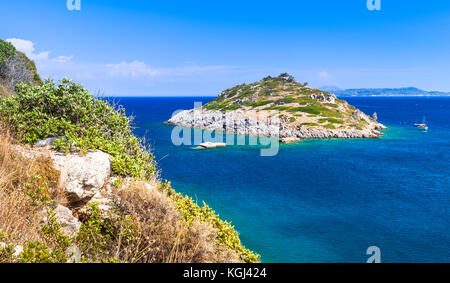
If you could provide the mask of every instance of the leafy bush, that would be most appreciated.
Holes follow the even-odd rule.
[[[309,126],[318,126],[318,124],[316,123],[303,123],[300,125],[304,126],[302,125]]]
[[[317,115],[321,113],[319,108],[311,106],[310,106],[307,106],[303,107],[295,107],[291,108],[288,110],[286,111],[293,112],[302,112],[310,114],[314,114]]]
[[[27,57],[24,53],[17,51],[13,45],[7,42],[0,39],[0,84],[9,89],[13,90],[16,84],[24,82],[25,83],[42,84],[42,81],[40,77],[37,73],[37,70],[34,62]]]
[[[6,62],[9,57],[14,55],[16,50],[12,44],[1,39],[0,40],[0,64],[2,64]]]
[[[35,64],[34,61],[30,60],[24,53],[17,51],[17,55],[16,56],[20,58],[21,56],[21,61],[24,62],[24,66],[29,73],[30,73],[31,79],[31,83],[42,85],[43,82],[42,82],[41,78],[37,72],[37,69]]]
[[[65,235],[62,231],[62,224],[58,223],[56,214],[53,210],[49,210],[47,220],[43,226],[41,232],[44,241],[31,241],[24,247],[24,251],[20,255],[20,262],[25,263],[63,263],[67,262],[66,251],[72,242],[71,238]]]
[[[95,98],[84,88],[80,84],[76,84],[68,79],[64,79],[57,85],[52,80],[48,80],[42,85],[19,84],[16,88],[16,93],[9,97],[0,100],[0,116],[10,124],[15,129],[20,140],[25,143],[33,145],[40,139],[51,137],[60,137],[54,145],[55,149],[65,152],[76,151],[86,152],[90,150],[100,150],[112,155],[112,169],[116,174],[136,177],[149,178],[153,176],[155,169],[153,162],[153,157],[145,148],[140,140],[132,134],[130,121],[125,114],[125,110],[121,107],[114,107],[110,105],[106,101]]]
[[[340,120],[333,118],[322,118],[318,120],[319,123],[323,123],[328,122],[332,124],[343,124],[345,123],[341,120]]]
[[[274,102],[270,100],[266,100],[264,101],[260,101],[256,102],[246,101],[243,103],[243,105],[248,106],[254,107],[258,107],[266,105],[271,103]]]

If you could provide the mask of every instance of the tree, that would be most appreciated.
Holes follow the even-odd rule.
[[[8,58],[14,55],[16,50],[12,44],[1,39],[0,40],[0,64],[2,64],[6,62]]]

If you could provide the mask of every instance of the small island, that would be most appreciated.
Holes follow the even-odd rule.
[[[298,142],[304,139],[363,138],[377,138],[384,134],[379,131],[387,128],[386,127],[345,101],[338,98],[332,93],[309,87],[307,83],[300,83],[291,75],[284,73],[276,77],[267,77],[255,83],[238,85],[225,90],[215,99],[199,108],[183,111],[173,116],[165,124],[233,134],[261,137],[278,137],[282,143],[291,143]],[[260,117],[272,117],[277,114],[280,122],[275,125],[268,119],[260,119]]]

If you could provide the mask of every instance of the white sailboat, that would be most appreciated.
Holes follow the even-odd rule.
[[[420,124],[414,124],[414,126],[420,129],[422,129],[426,131],[427,129],[428,131],[428,125],[426,124],[425,115],[423,118],[423,122]]]

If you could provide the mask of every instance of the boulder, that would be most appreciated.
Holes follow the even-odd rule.
[[[285,138],[280,138],[280,142],[283,143],[287,144],[301,142],[302,140],[302,139],[294,137],[287,137]]]
[[[45,147],[49,147],[53,146],[56,141],[56,140],[60,139],[64,139],[66,137],[53,137],[43,140],[38,140],[34,146],[36,148]]]
[[[81,252],[79,248],[77,246],[73,245],[66,250],[67,263],[80,263],[82,262],[81,257]]]
[[[109,155],[100,151],[95,151],[84,156],[80,156],[75,154],[66,155],[59,153],[54,153],[51,157],[53,161],[55,169],[59,170],[61,174],[60,179],[61,186],[64,188],[72,205],[74,205],[78,202],[87,202],[103,188],[110,175],[111,170],[110,159]]]
[[[72,211],[68,208],[61,205],[58,205],[56,209],[55,208],[55,213],[57,218],[57,222],[63,225],[62,229],[61,229],[64,234],[68,236],[73,237],[77,235],[81,226],[81,222],[75,217],[73,216]]]

